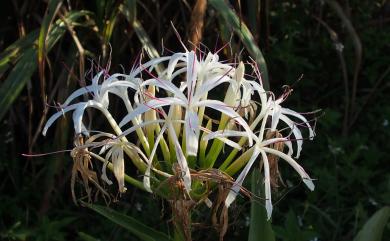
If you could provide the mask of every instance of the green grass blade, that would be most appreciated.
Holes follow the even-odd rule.
[[[33,45],[38,36],[38,31],[36,30],[31,32],[24,37],[19,39],[5,49],[0,55],[0,76],[6,71],[7,71],[9,67],[13,66],[13,64],[17,62],[27,47],[29,47]]]
[[[355,238],[354,241],[381,241],[382,239],[384,229],[387,224],[390,217],[390,207],[386,206],[377,211],[364,225]]]
[[[26,50],[21,58],[12,70],[3,83],[0,88],[0,106],[3,108],[0,108],[0,120],[2,119],[7,111],[11,105],[19,95],[25,85],[35,71],[37,66],[36,61],[36,49],[31,48]]]
[[[260,70],[262,74],[262,79],[265,90],[269,89],[268,71],[266,63],[262,53],[259,48],[258,48],[253,36],[248,28],[245,23],[241,21],[237,15],[229,6],[224,0],[209,0],[209,2],[213,8],[217,11],[224,22],[228,25],[230,25],[233,30],[240,38],[248,51],[257,63]]]
[[[270,221],[267,221],[267,216],[265,207],[257,201],[253,200],[251,203],[250,218],[250,225],[249,230],[248,241],[275,241],[275,237],[273,229]],[[264,197],[264,191],[263,178],[258,168],[255,168],[252,173],[251,180],[251,192],[256,196]]]
[[[9,108],[15,100],[17,98],[27,82],[31,77],[35,71],[37,67],[36,56],[37,58],[37,50],[32,44],[30,47],[24,50],[19,60],[9,74],[0,87],[0,104],[2,107],[0,110],[0,120],[2,119]],[[47,36],[47,50],[49,51],[58,41],[62,37],[66,30],[62,20],[57,20],[50,31]],[[79,18],[88,14],[90,12],[82,11],[75,12],[70,12],[65,18],[69,20],[69,22],[75,21]]]
[[[41,79],[43,78],[44,72],[44,58],[46,54],[46,41],[47,35],[51,26],[50,26],[53,21],[54,18],[61,5],[61,0],[52,0],[50,1],[49,1],[47,10],[42,22],[40,29],[38,40],[38,62],[40,71]]]
[[[137,16],[137,11],[136,0],[125,0],[124,2],[124,6],[121,7],[123,7],[122,11],[126,18],[129,23],[133,23],[136,20]]]
[[[160,57],[160,56],[157,50],[154,46],[150,38],[141,24],[136,18],[136,1],[134,0],[127,0],[129,1],[125,1],[124,5],[121,6],[120,9],[122,13],[126,18],[128,22],[132,24],[134,30],[143,47],[150,58],[156,58]],[[157,74],[161,74],[163,69],[161,65],[157,65],[156,70]]]
[[[147,226],[137,220],[133,217],[127,216],[112,209],[104,206],[85,203],[82,203],[89,208],[95,211],[108,219],[126,229],[135,235],[142,240],[147,241],[170,241],[171,239],[165,234]]]

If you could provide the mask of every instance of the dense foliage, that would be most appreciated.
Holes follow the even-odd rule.
[[[283,85],[289,85],[295,91],[285,104],[301,111],[322,109],[322,114],[317,121],[315,141],[305,140],[305,148],[300,159],[311,177],[315,178],[316,190],[308,193],[297,181],[295,174],[287,168],[280,167],[284,184],[273,195],[275,207],[271,226],[278,240],[352,240],[370,217],[378,210],[389,205],[390,191],[389,158],[387,152],[390,148],[390,106],[387,98],[389,94],[390,32],[389,24],[390,6],[386,1],[261,1],[231,1],[209,0],[205,13],[203,35],[200,41],[214,51],[229,43],[220,54],[227,59],[238,58],[230,54],[242,51],[240,58],[247,61],[251,55],[260,64],[268,84],[280,95],[284,90]],[[7,1],[2,3],[1,14],[2,21],[0,40],[0,114],[1,138],[0,171],[2,178],[0,185],[0,238],[7,240],[139,240],[129,232],[90,210],[73,205],[70,184],[73,161],[67,152],[35,157],[26,157],[21,154],[46,153],[56,150],[68,150],[74,145],[71,118],[63,118],[56,125],[47,138],[42,138],[41,131],[48,116],[57,110],[53,107],[63,102],[69,94],[90,80],[90,70],[110,66],[110,72],[129,72],[143,46],[149,56],[183,49],[171,25],[176,27],[183,40],[192,39],[192,15],[196,1],[109,1],[57,1]],[[170,233],[170,214],[166,204],[158,198],[130,186],[127,192],[112,199],[111,207],[165,233]],[[238,204],[231,206],[228,232],[224,240],[247,239],[250,223],[250,200],[239,197]],[[211,224],[207,208],[197,211],[194,215],[199,224],[194,227],[193,239],[215,240],[218,236]],[[385,222],[384,237],[390,235],[389,224]],[[122,115],[122,111],[118,105],[117,114]],[[105,204],[101,197],[96,203]],[[245,185],[250,189],[250,178]],[[81,195],[82,184],[77,184]],[[230,6],[236,12],[228,12]],[[111,193],[117,193],[113,187]]]

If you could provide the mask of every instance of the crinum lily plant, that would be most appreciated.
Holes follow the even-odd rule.
[[[307,119],[301,114],[281,106],[288,93],[283,94],[280,98],[275,98],[271,92],[264,90],[259,72],[255,64],[231,63],[220,61],[218,54],[188,51],[154,59],[134,66],[129,74],[109,74],[103,69],[92,78],[92,83],[77,90],[68,97],[59,111],[48,120],[43,131],[44,136],[52,124],[66,113],[72,111],[74,127],[77,138],[76,145],[72,153],[75,163],[72,184],[78,172],[82,177],[88,193],[88,182],[92,182],[105,192],[98,183],[113,183],[106,171],[107,167],[112,171],[121,192],[125,192],[127,183],[150,192],[154,192],[168,200],[179,199],[214,205],[210,194],[223,184],[225,194],[223,203],[226,210],[235,199],[240,190],[244,191],[243,182],[255,163],[259,164],[264,174],[265,206],[269,219],[272,212],[271,189],[277,174],[277,160],[283,160],[296,171],[310,190],[315,189],[312,180],[296,160],[299,156],[302,148],[303,136],[301,132],[302,127],[308,129],[309,139],[314,138],[314,133]],[[99,118],[103,116],[111,127],[111,133],[88,129],[85,123],[87,107],[99,110]],[[113,98],[119,98],[127,111],[120,119],[115,119],[110,110]],[[92,158],[102,161],[101,180],[92,169]],[[141,175],[134,177],[127,176],[125,167],[136,167]],[[245,74],[245,69],[250,69],[251,74]]]

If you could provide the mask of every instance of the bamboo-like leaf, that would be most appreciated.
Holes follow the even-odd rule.
[[[384,229],[390,217],[390,207],[386,206],[377,211],[364,225],[357,235],[354,239],[354,241],[381,241],[382,239]]]
[[[0,88],[0,104],[2,107],[0,110],[0,120],[2,119],[9,108],[15,99],[16,99],[27,82],[31,77],[35,71],[37,67],[36,59],[37,55],[37,50],[32,44],[27,48],[25,49],[21,55],[19,60],[9,74],[3,83]],[[62,37],[66,30],[65,26],[63,24],[62,20],[57,20],[50,31],[47,36],[47,50],[49,51],[61,37]],[[82,16],[89,14],[89,12],[85,11],[77,11],[75,12],[71,12],[64,17],[71,22],[75,21]]]
[[[16,99],[28,80],[30,79],[36,68],[36,49],[31,48],[26,50],[21,58],[13,69],[7,77],[7,78],[1,86],[0,91],[0,106],[3,108],[0,108],[0,120],[3,118],[8,109],[11,105],[15,99]]]
[[[171,239],[165,234],[147,226],[137,220],[133,217],[127,216],[112,209],[107,207],[93,204],[83,203],[84,205],[93,210],[117,224],[126,229],[138,237],[139,239],[147,241],[170,241]]]
[[[37,39],[38,35],[38,31],[32,31],[24,37],[19,39],[5,49],[0,55],[0,76],[10,67],[19,60],[21,55],[23,54],[27,47],[28,47],[32,46],[35,40]]]
[[[256,201],[252,201],[251,204],[250,219],[250,223],[248,241],[274,241],[275,237],[273,229],[270,221],[267,221],[267,215],[265,207]],[[251,192],[256,196],[264,197],[264,187],[263,183],[262,176],[259,169],[255,168],[252,173],[251,182]]]
[[[136,1],[132,0],[127,0],[120,8],[121,12],[123,13],[129,23],[131,23],[134,30],[136,34],[143,46],[143,47],[146,51],[146,52],[151,59],[160,57],[159,53],[158,52],[154,46],[150,38],[141,24],[136,18]],[[162,73],[163,68],[162,68],[161,64],[160,64],[156,66],[156,71],[158,74]]]
[[[214,9],[218,12],[220,16],[227,25],[230,25],[233,30],[241,39],[251,56],[254,58],[258,65],[262,75],[262,79],[265,89],[267,90],[269,89],[268,72],[266,63],[262,53],[255,42],[254,38],[250,31],[244,22],[240,21],[239,17],[237,15],[229,6],[224,0],[209,0],[209,2]]]
[[[47,46],[46,45],[47,35],[49,31],[51,23],[52,23],[55,16],[61,5],[62,0],[52,0],[50,1],[49,1],[47,10],[42,22],[40,29],[38,40],[38,60],[40,76],[41,81],[43,81],[44,77],[44,58],[46,54],[46,50]],[[45,86],[41,86],[42,89]]]
[[[128,22],[132,23],[136,20],[137,14],[136,15],[137,9],[136,3],[137,1],[135,0],[125,0],[124,2],[124,6],[125,6],[122,11],[128,21]]]
[[[258,32],[260,29],[258,25],[258,18],[260,13],[261,7],[261,0],[254,0],[252,4],[247,4],[248,25],[253,34],[256,36],[258,34],[257,30]]]
[[[109,19],[105,21],[102,35],[105,43],[109,43],[116,23],[119,10],[118,7],[116,7],[110,11],[113,13],[110,15]]]

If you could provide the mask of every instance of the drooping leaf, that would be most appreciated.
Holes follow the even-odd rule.
[[[84,205],[102,215],[107,218],[111,221],[117,224],[126,229],[135,235],[142,240],[149,241],[170,241],[171,239],[165,234],[147,226],[134,218],[129,216],[127,216],[112,209],[107,207],[93,204],[83,203]]]
[[[377,211],[364,225],[357,235],[354,239],[354,241],[380,241],[382,240],[383,232],[388,221],[390,217],[390,207],[386,206]]]

